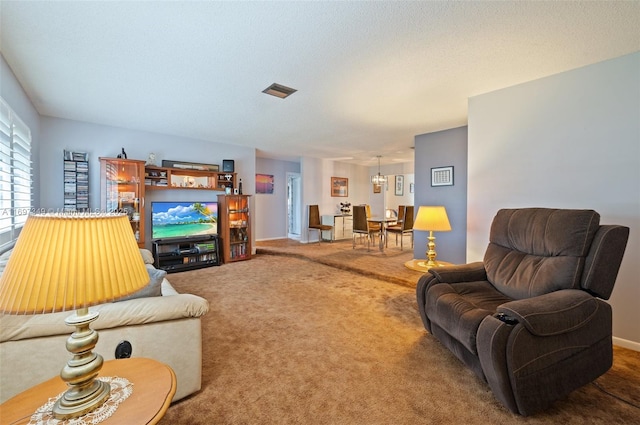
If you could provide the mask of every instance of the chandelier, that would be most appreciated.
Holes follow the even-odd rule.
[[[380,172],[380,160],[381,156],[377,154],[378,162],[378,174],[371,177],[371,182],[376,185],[381,185],[387,182],[387,180],[386,176],[382,175]]]

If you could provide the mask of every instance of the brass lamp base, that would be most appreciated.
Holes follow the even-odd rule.
[[[451,265],[451,263],[440,261],[436,261],[437,254],[435,248],[436,248],[435,239],[436,239],[433,235],[433,231],[429,232],[426,256],[428,258],[425,260],[416,260],[416,259],[405,262],[405,267],[414,270],[423,272],[427,272],[429,269],[447,265]]]
[[[101,406],[110,397],[110,384],[99,380],[94,380],[86,390],[79,391],[67,390],[60,399],[58,399],[53,407],[52,412],[55,418],[61,420],[79,417]]]
[[[428,264],[428,260],[422,259],[413,259],[404,263],[405,267],[415,271],[423,272],[427,272],[429,269],[439,267],[446,266],[454,264],[452,263],[441,261],[435,262],[435,266]]]
[[[81,308],[73,315],[64,320],[67,325],[76,327],[76,331],[67,339],[66,348],[73,356],[62,370],[60,376],[70,387],[55,404],[53,408],[53,416],[57,419],[67,419],[81,416],[101,406],[110,397],[110,384],[94,379],[98,376],[103,364],[103,358],[98,354],[92,352],[98,341],[98,333],[89,327],[90,323],[98,318],[99,312],[89,313],[88,308]]]

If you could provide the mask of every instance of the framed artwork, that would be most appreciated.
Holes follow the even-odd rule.
[[[404,192],[404,176],[402,175],[396,175],[395,178],[395,195],[398,196],[403,196]]]
[[[274,175],[262,174],[256,174],[256,183],[255,181],[256,189],[256,194],[274,194]]]
[[[454,166],[443,167],[431,168],[431,186],[450,186],[454,185],[453,174]]]
[[[381,185],[379,184],[375,184],[374,182],[373,187],[373,193],[381,193]]]
[[[331,197],[348,197],[348,178],[338,177],[331,177]]]

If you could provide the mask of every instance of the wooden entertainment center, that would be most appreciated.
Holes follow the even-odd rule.
[[[248,195],[233,194],[237,184],[237,174],[232,172],[209,171],[199,169],[145,166],[144,188],[151,191],[176,189],[183,190],[207,190],[216,192],[218,207],[218,235],[160,239],[153,241],[153,251],[156,267],[171,272],[181,271],[250,259],[252,250],[251,239],[251,227]]]

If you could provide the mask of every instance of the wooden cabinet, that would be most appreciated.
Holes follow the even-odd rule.
[[[145,235],[144,174],[144,167],[145,161],[114,158],[100,158],[101,209],[106,212],[123,212],[128,215],[133,232],[140,247],[144,247]]]
[[[218,211],[219,217],[218,230],[218,234],[221,240],[222,251],[225,263],[250,259],[252,250],[251,243],[251,221],[249,205],[249,195],[218,195]]]
[[[220,265],[219,239],[217,235],[204,235],[185,238],[172,238],[153,240],[154,267],[164,270],[169,273],[196,269],[205,267],[216,266]]]
[[[180,189],[188,189],[211,190],[224,191],[228,186],[232,191],[235,186],[236,174],[232,173],[218,172],[177,168],[150,166],[145,167],[145,175],[144,182],[147,190]]]
[[[334,240],[348,239],[352,238],[353,224],[353,219],[351,215],[342,214],[340,215],[323,215],[321,218],[321,223],[324,224],[333,226],[333,234],[331,231],[322,231],[322,237],[325,240],[331,240],[332,233]]]

